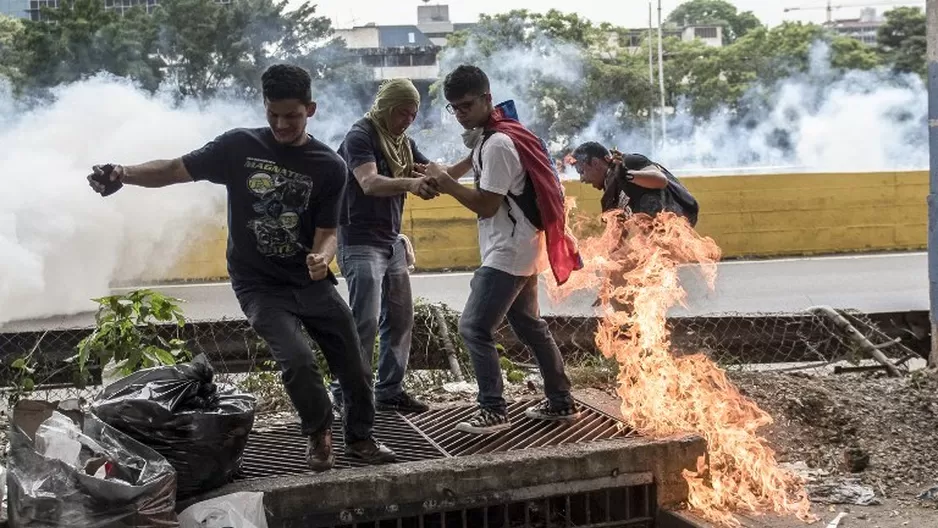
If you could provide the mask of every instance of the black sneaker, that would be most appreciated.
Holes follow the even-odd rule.
[[[356,458],[370,464],[377,464],[390,463],[396,461],[396,456],[395,452],[386,446],[372,438],[367,439],[350,443],[346,446],[345,453],[351,457]]]
[[[458,423],[455,428],[458,431],[473,434],[490,434],[508,429],[512,426],[506,413],[501,413],[490,409],[480,408],[471,418],[466,421]]]
[[[577,405],[574,403],[562,408],[556,408],[546,399],[541,402],[525,410],[525,416],[531,419],[553,421],[575,421],[580,417],[581,412]]]
[[[306,457],[308,465],[313,471],[320,472],[329,470],[334,466],[335,458],[332,447],[332,438],[331,429],[327,428],[321,432],[311,435],[308,439],[308,443]]]
[[[430,407],[426,404],[417,400],[405,392],[401,392],[398,396],[385,400],[376,400],[376,411],[396,411],[402,413],[420,413],[429,411]]]

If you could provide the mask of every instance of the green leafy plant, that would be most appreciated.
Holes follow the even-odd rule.
[[[509,358],[502,355],[499,360],[500,365],[508,381],[512,383],[521,383],[525,378],[525,374],[523,370],[518,368]],[[496,348],[500,354],[505,354],[505,348],[500,344],[496,344]]]
[[[77,353],[71,360],[77,362],[79,383],[83,386],[90,378],[89,365],[96,364],[103,367],[112,361],[119,375],[126,375],[141,369],[164,365],[171,365],[191,359],[192,355],[183,339],[178,338],[180,330],[186,322],[179,304],[184,301],[147,289],[133,291],[125,295],[117,295],[93,299],[99,306],[96,315],[96,328],[78,344]],[[167,338],[159,331],[168,323],[176,323],[176,337]]]
[[[13,374],[11,378],[8,399],[8,404],[11,406],[15,405],[21,398],[35,391],[36,383],[33,377],[36,371],[36,363],[33,357],[35,348],[25,356],[17,358],[11,363],[9,367]]]

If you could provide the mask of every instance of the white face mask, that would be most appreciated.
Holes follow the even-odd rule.
[[[462,138],[465,146],[470,149],[474,149],[481,139],[484,131],[483,127],[477,127],[477,128],[465,130],[462,134]]]

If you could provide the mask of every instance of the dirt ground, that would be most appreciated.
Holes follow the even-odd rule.
[[[764,429],[763,435],[776,453],[776,458],[806,477],[814,513],[820,520],[813,525],[825,528],[842,512],[846,513],[836,528],[938,528],[938,489],[933,490],[934,499],[918,499],[920,494],[938,484],[938,376],[920,371],[906,378],[895,379],[876,374],[846,374],[826,376],[773,373],[732,373],[731,377],[743,393],[771,415],[776,422]],[[874,505],[863,506],[842,503],[823,491],[837,488],[852,481],[873,494]],[[807,525],[794,517],[739,515],[742,525],[748,528],[793,528]],[[589,387],[578,391],[580,397],[613,413],[617,411],[617,398],[607,390]]]

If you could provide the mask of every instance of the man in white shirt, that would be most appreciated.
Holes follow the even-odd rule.
[[[533,187],[512,138],[490,128],[494,109],[487,76],[478,67],[463,65],[451,72],[444,81],[444,95],[449,102],[447,108],[465,129],[464,140],[472,150],[470,157],[448,169],[431,163],[427,168],[427,174],[435,179],[441,191],[450,195],[479,216],[479,242],[483,264],[472,277],[470,295],[459,322],[459,331],[470,353],[479,386],[479,411],[470,419],[457,425],[457,430],[478,434],[493,433],[510,427],[506,402],[503,396],[503,381],[494,334],[506,316],[514,332],[532,351],[544,379],[546,399],[524,412],[529,418],[547,420],[575,420],[580,414],[570,392],[570,382],[565,373],[561,354],[544,319],[540,317],[538,305],[538,273],[546,269],[545,234],[537,225],[539,219]],[[471,169],[476,173],[475,189],[463,186],[456,179]]]

